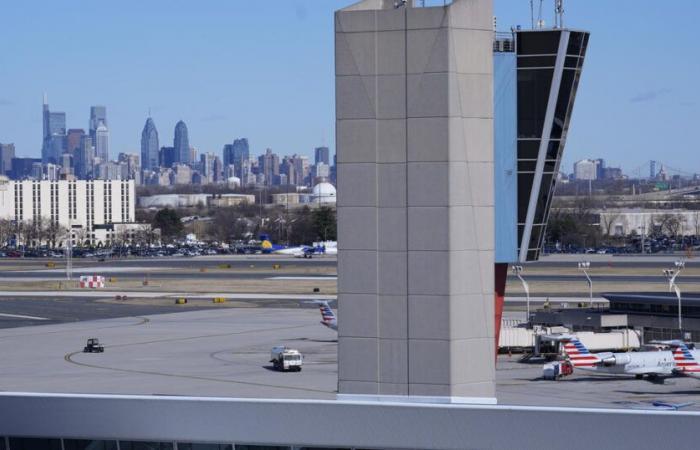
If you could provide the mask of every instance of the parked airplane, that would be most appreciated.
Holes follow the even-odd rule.
[[[685,342],[678,340],[671,340],[669,341],[654,341],[654,343],[663,344],[669,346],[672,350],[673,357],[675,362],[675,373],[695,378],[700,378],[700,365],[698,362],[698,358],[700,358],[700,350],[691,349]]]
[[[676,364],[674,352],[668,351],[655,351],[618,353],[606,352],[593,354],[574,336],[565,335],[558,338],[564,345],[564,352],[575,368],[588,371],[607,374],[629,374],[641,378],[646,375],[653,379],[659,375],[671,375],[675,373]]]
[[[318,305],[321,313],[322,319],[321,324],[333,330],[337,330],[337,318],[334,312],[330,307],[328,301],[316,300],[311,302]]]
[[[337,244],[331,240],[326,242],[316,242],[309,246],[305,245],[296,247],[282,247],[269,251],[272,253],[280,255],[291,255],[300,258],[311,258],[315,255],[337,255]]]

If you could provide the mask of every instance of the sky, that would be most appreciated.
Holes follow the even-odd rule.
[[[221,153],[223,145],[239,137],[249,137],[252,154],[262,153],[267,147],[280,154],[312,154],[314,146],[327,145],[334,151],[334,75],[333,12],[354,0],[291,0],[281,1],[205,0],[199,1],[167,0],[95,2],[80,0],[44,1],[28,0],[3,3],[0,33],[0,143],[15,142],[19,156],[39,156],[41,145],[41,98],[46,91],[52,111],[66,111],[68,128],[88,128],[90,105],[107,105],[112,154],[140,151],[140,135],[150,109],[160,135],[160,146],[172,145],[174,126],[179,119],[187,122],[191,144],[201,151]],[[628,175],[648,174],[648,161],[653,159],[689,173],[700,172],[700,59],[695,29],[700,10],[698,0],[565,0],[565,26],[591,31],[591,39],[571,125],[563,168],[569,172],[574,161],[585,158],[605,158],[609,166],[622,166]],[[530,0],[495,0],[494,14],[502,31],[513,25],[530,26]],[[543,16],[548,26],[553,23],[553,0],[545,0]]]

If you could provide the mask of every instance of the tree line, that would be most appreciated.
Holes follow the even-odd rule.
[[[295,245],[309,244],[313,242],[337,239],[336,210],[329,207],[311,208],[307,206],[297,209],[290,210],[281,206],[277,208],[261,208],[256,205],[244,205],[208,209],[202,208],[177,209],[167,208],[156,211],[142,211],[138,214],[142,220],[149,222],[154,229],[159,229],[164,242],[173,242],[183,239],[187,233],[194,233],[199,240],[210,242],[230,243],[258,238],[262,234],[268,235],[274,242]],[[188,217],[192,220],[182,221]]]

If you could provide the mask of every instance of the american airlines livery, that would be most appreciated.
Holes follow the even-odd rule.
[[[321,324],[333,330],[337,330],[337,318],[334,312],[330,307],[328,301],[314,301],[312,302],[318,305],[321,313],[322,319]]]
[[[655,342],[667,345],[672,349],[672,351],[675,363],[675,373],[695,378],[700,378],[700,365],[696,357],[700,356],[698,350],[690,349],[685,342],[678,340],[671,340],[669,341],[657,341]]]
[[[574,368],[598,373],[618,375],[635,375],[638,379],[646,375],[653,378],[659,375],[673,375],[677,364],[675,354],[670,351],[657,351],[613,353],[611,352],[591,353],[575,336],[562,336],[558,339],[563,343],[564,352]]]

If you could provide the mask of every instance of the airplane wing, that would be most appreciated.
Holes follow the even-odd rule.
[[[676,403],[665,402],[661,401],[652,401],[651,404],[655,407],[660,409],[673,410],[678,410],[685,407],[691,406],[695,404],[694,402]]]
[[[625,374],[640,375],[670,375],[674,374],[674,367],[640,367],[638,368],[629,368],[625,370]]]

